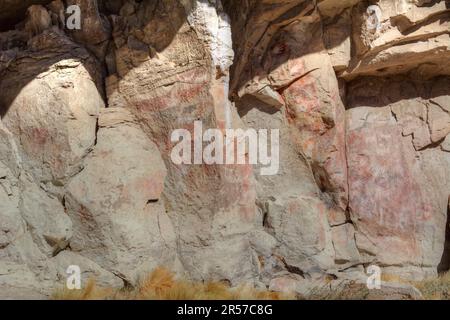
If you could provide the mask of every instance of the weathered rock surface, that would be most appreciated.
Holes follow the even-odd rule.
[[[347,79],[352,79],[359,75],[371,75],[382,76],[393,74],[412,72],[419,78],[430,77],[437,75],[448,75],[450,71],[448,64],[442,64],[441,61],[449,59],[450,53],[448,44],[450,40],[450,30],[449,26],[450,16],[450,3],[446,1],[433,1],[429,3],[414,2],[403,0],[394,1],[388,0],[382,0],[377,3],[380,13],[379,20],[372,24],[368,23],[367,2],[362,2],[352,8],[352,37],[355,45],[351,63],[348,69],[341,74]]]
[[[366,254],[386,265],[409,265],[436,271],[436,267],[440,261],[443,250],[449,188],[450,156],[438,147],[450,128],[448,121],[450,115],[444,111],[450,101],[448,94],[448,78],[439,78],[424,82],[416,82],[403,78],[382,80],[371,78],[353,82],[348,89],[348,102],[350,108],[347,112],[347,141],[349,173],[349,206],[353,221],[357,226],[357,245]]]
[[[169,159],[173,144],[168,133],[175,129],[182,128],[192,131],[194,120],[202,120],[204,128],[215,128],[224,129],[234,124],[228,97],[228,70],[233,58],[229,25],[219,3],[199,1],[187,6],[175,1],[167,1],[163,7],[160,3],[142,2],[128,15],[119,17],[113,25],[117,74],[112,75],[106,80],[110,107],[121,107],[130,110],[142,125],[143,130],[157,145],[167,168],[167,173],[163,193],[166,211],[176,230],[177,246],[180,261],[190,276],[200,279],[212,278],[229,280],[233,283],[253,279],[256,273],[249,237],[257,224],[255,196],[251,166],[177,166]]]
[[[138,277],[139,270],[150,270],[160,265],[172,265],[175,258],[175,234],[170,220],[165,211],[161,196],[166,175],[166,170],[156,145],[147,138],[129,112],[119,108],[103,109],[100,115],[96,149],[85,159],[83,171],[69,182],[65,199],[67,211],[74,224],[74,234],[70,243],[72,251],[90,259],[107,270],[119,275],[131,283],[135,283]]]
[[[277,0],[219,0],[103,1],[99,0],[37,1],[0,0],[0,291],[16,297],[48,295],[59,282],[65,282],[67,266],[79,265],[83,281],[95,276],[101,284],[116,287],[135,284],[156,266],[165,266],[189,278],[200,280],[225,280],[236,286],[244,281],[278,291],[292,290],[305,297],[319,287],[331,294],[345,285],[364,290],[364,266],[375,263],[386,272],[417,280],[449,269],[450,125],[450,1]],[[176,165],[171,158],[173,129],[184,129],[193,134],[195,121],[201,121],[204,129],[279,129],[279,173],[271,176],[260,175],[262,165]],[[408,286],[383,284],[383,290],[364,292],[363,298],[420,299],[420,293]],[[81,11],[81,30],[67,29],[67,6],[78,5]]]
[[[49,3],[52,0],[0,0],[0,8],[2,9],[0,15],[0,19],[1,31],[13,28],[14,24],[20,22],[25,16],[27,9],[32,5],[41,5]]]
[[[99,73],[88,52],[71,41],[60,30],[50,29],[31,39],[27,50],[20,51],[4,72],[0,85],[0,89],[3,93],[0,99],[0,103],[3,123],[13,134],[23,159],[23,165],[41,182],[59,185],[81,170],[81,161],[92,148],[95,141],[96,120],[99,110],[105,106],[94,80],[98,80]]]

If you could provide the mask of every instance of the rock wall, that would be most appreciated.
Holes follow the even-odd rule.
[[[80,265],[84,278],[95,275],[103,285],[134,285],[156,266],[164,266],[195,280],[228,280],[233,286],[244,282],[276,290],[292,288],[302,293],[316,281],[363,278],[364,268],[372,263],[406,278],[432,277],[448,269],[448,213],[450,185],[450,2],[393,0],[366,1],[304,0],[176,0],[140,1],[128,0],[0,1],[0,176],[0,288],[7,290],[31,290],[47,294],[65,277],[68,265]],[[175,165],[171,158],[173,129],[194,130],[194,121],[202,121],[204,129],[278,129],[280,133],[280,170],[276,176],[259,175],[260,165]],[[66,7],[77,4],[81,10],[81,30],[68,30]]]

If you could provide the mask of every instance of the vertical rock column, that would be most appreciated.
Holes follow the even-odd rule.
[[[235,124],[228,99],[228,87],[229,67],[233,59],[228,22],[219,1],[170,1],[129,2],[122,7],[120,15],[112,17],[113,23],[115,66],[117,72],[107,79],[108,101],[111,108],[122,107],[131,111],[146,133],[157,145],[167,169],[163,195],[166,211],[175,228],[177,236],[177,251],[181,264],[190,276],[199,279],[227,279],[234,283],[254,278],[254,266],[249,238],[249,234],[255,227],[255,217],[256,209],[252,170],[250,166],[229,166],[200,164],[190,165],[174,165],[170,156],[175,143],[171,143],[171,133],[177,129],[188,129],[193,135],[194,121],[201,121],[204,129],[213,128],[224,129]]]

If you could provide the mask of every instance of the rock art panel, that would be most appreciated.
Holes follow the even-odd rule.
[[[368,78],[350,83],[348,100],[350,108],[347,112],[347,150],[349,169],[349,209],[357,230],[356,238],[358,247],[369,259],[373,259],[385,265],[412,266],[417,272],[421,271],[435,273],[442,254],[445,234],[446,206],[449,190],[447,179],[449,172],[448,162],[450,158],[439,146],[442,137],[437,144],[431,139],[434,127],[445,127],[445,114],[438,118],[429,115],[436,105],[430,102],[437,97],[443,97],[432,88],[439,88],[449,80],[445,78],[439,78],[426,82],[416,82],[405,78],[383,79]]]

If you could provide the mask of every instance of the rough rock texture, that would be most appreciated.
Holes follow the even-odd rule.
[[[341,74],[347,79],[351,79],[359,75],[370,75],[383,76],[391,74],[406,73],[410,72],[418,78],[430,77],[440,74],[448,75],[450,72],[449,65],[441,62],[449,59],[450,49],[448,44],[450,40],[449,29],[449,15],[450,1],[414,1],[398,0],[394,1],[388,0],[380,0],[377,4],[381,11],[380,28],[367,28],[367,3],[363,1],[352,9],[352,37],[354,44],[354,52],[348,69]]]
[[[366,78],[351,83],[348,89],[348,104],[350,108],[347,112],[347,143],[349,168],[350,212],[358,230],[356,238],[358,247],[374,259],[385,265],[410,266],[434,270],[440,261],[444,249],[447,199],[450,191],[449,179],[450,169],[450,156],[439,148],[439,143],[448,135],[450,115],[445,111],[450,102],[449,78],[440,78],[418,82],[403,78],[389,78],[381,79]]]
[[[134,285],[156,266],[164,266],[195,280],[225,280],[234,285],[246,282],[273,290],[293,290],[306,296],[315,287],[330,283],[329,290],[353,279],[364,285],[364,267],[374,264],[405,278],[419,279],[449,270],[450,126],[450,1],[422,1],[392,0],[367,1],[309,0],[143,0],[102,0],[0,1],[0,291],[19,297],[41,297],[67,278],[67,266],[79,265],[84,279],[95,277],[103,284],[116,287]],[[261,165],[176,165],[171,158],[173,129],[185,129],[194,133],[194,121],[202,121],[203,129],[279,129],[280,170],[275,176],[260,175]],[[414,288],[386,284],[381,292],[369,292],[366,298],[421,298]],[[77,4],[81,10],[81,30],[66,29],[66,7]]]
[[[96,70],[93,61],[86,50],[77,46],[58,30],[49,30],[31,39],[28,49],[18,53],[15,61],[10,63],[4,74],[0,87],[3,93],[0,100],[3,117],[2,121],[13,135],[20,152],[24,159],[23,165],[42,182],[60,185],[81,170],[81,161],[94,145],[96,137],[96,120],[100,108],[104,107],[104,103],[95,84]]]
[[[22,1],[14,0],[0,0],[0,8],[2,9],[0,15],[0,19],[1,31],[9,29],[16,23],[20,22],[25,16],[27,9],[32,5],[42,5],[51,2],[51,0],[20,0]]]
[[[135,270],[144,269],[152,269],[160,265],[171,265],[175,257],[175,236],[172,224],[164,210],[164,205],[159,203],[166,175],[166,169],[155,144],[146,137],[129,112],[120,108],[103,109],[100,115],[96,149],[85,160],[85,169],[68,183],[65,199],[68,214],[73,222],[75,232],[70,243],[72,250],[96,262],[101,266],[124,277],[132,284]],[[105,167],[105,163],[111,164]]]

